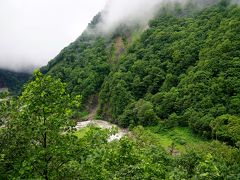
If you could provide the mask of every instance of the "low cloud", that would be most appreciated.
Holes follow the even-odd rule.
[[[214,4],[218,3],[222,0],[109,0],[106,6],[104,11],[102,13],[102,21],[103,22],[98,25],[98,29],[99,31],[104,33],[108,33],[112,31],[121,24],[127,25],[131,25],[135,23],[139,24],[140,25],[147,25],[147,24],[151,18],[152,19],[160,9],[162,6],[176,3],[183,6],[190,2],[196,5],[196,7],[201,8]],[[239,3],[240,1],[240,0],[229,0],[233,3]]]
[[[106,33],[113,30],[120,24],[130,25],[134,23],[137,23],[143,25],[147,24],[150,19],[154,17],[155,14],[163,4],[170,3],[179,3],[183,4],[187,1],[185,0],[109,0],[102,14],[103,18],[103,22],[100,24],[98,28],[102,31]]]
[[[113,30],[121,24],[130,25],[136,23],[142,25],[147,25],[148,22],[165,3],[179,3],[183,5],[189,1],[195,2],[199,7],[203,7],[214,2],[218,2],[221,0],[107,0],[33,0],[1,0],[0,5],[0,22],[1,26],[0,35],[0,67],[17,71],[32,71],[34,68],[46,65],[48,61],[55,57],[62,49],[77,38],[83,31],[93,16],[104,9],[102,13],[103,22],[98,25],[98,31],[106,33]],[[235,3],[239,3],[240,0],[231,0]],[[106,7],[104,6],[107,1]]]
[[[106,0],[31,0],[0,0],[0,22],[1,26],[0,33],[0,68],[10,69],[16,71],[23,71],[27,70],[32,71],[34,68],[46,65],[48,61],[55,57],[63,48],[71,43],[80,35],[94,15],[104,8]]]

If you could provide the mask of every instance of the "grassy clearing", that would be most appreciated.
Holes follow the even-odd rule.
[[[149,127],[145,128],[146,131],[150,131],[149,132],[154,134],[164,148],[167,149],[173,144],[174,144],[174,147],[181,152],[185,152],[188,147],[191,146],[195,146],[205,142],[208,140],[201,139],[203,138],[196,136],[198,135],[193,134],[189,128],[176,127],[171,129],[165,130],[158,130],[160,129],[156,126],[154,127]]]
[[[174,143],[174,149],[182,153],[186,152],[186,150],[190,147],[197,146],[205,143],[210,141],[205,140],[202,138],[191,132],[190,128],[177,127],[165,130],[160,130],[158,126],[155,126],[151,127],[147,127],[143,128],[143,132],[141,132],[151,139],[153,143],[159,144],[165,149],[169,149]],[[83,138],[88,131],[89,131],[91,127],[85,127],[75,132],[75,135],[79,138]]]
[[[90,127],[84,127],[86,128],[82,128],[74,133],[78,138],[83,138],[90,129]]]

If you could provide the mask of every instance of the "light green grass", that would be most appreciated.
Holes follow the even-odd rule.
[[[188,147],[198,145],[205,142],[207,141],[203,139],[202,138],[197,136],[198,135],[193,134],[189,128],[176,127],[171,129],[165,130],[157,130],[160,128],[156,127],[149,127],[144,130],[154,133],[154,134],[157,138],[162,147],[163,147],[166,149],[167,149],[174,143],[175,148],[181,152],[185,152]]]
[[[82,128],[74,133],[78,138],[83,138],[90,129],[90,127],[84,127],[86,128]]]
[[[172,146],[173,142],[174,144],[174,148],[182,153],[186,152],[186,151],[189,147],[198,146],[198,145],[206,143],[207,141],[193,133],[191,131],[189,128],[177,127],[165,130],[159,130],[159,127],[155,126],[153,127],[148,127],[144,128],[145,132],[152,137],[153,142],[159,144],[165,149],[167,149]],[[83,138],[90,129],[92,127],[85,127],[75,132],[75,135],[79,138]]]

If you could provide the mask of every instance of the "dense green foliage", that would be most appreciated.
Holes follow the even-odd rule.
[[[23,85],[25,83],[28,81],[31,75],[27,73],[19,73],[7,70],[0,69],[0,88],[8,88],[12,94],[18,94],[20,92]]]
[[[145,131],[143,127],[137,127],[132,132],[132,137],[126,137],[118,141],[108,142],[107,139],[110,132],[91,127],[88,127],[87,133],[79,138],[75,137],[69,130],[66,134],[58,134],[58,140],[50,143],[47,150],[38,151],[38,148],[41,148],[41,144],[27,144],[30,149],[22,149],[26,144],[16,144],[11,141],[6,144],[10,147],[2,146],[4,147],[1,151],[1,178],[27,178],[64,179],[239,179],[240,155],[239,149],[229,147],[216,141],[217,142],[206,143],[194,146],[186,146],[187,151],[179,155],[172,155],[175,146],[169,147],[169,152],[162,147],[162,141],[151,132]],[[50,161],[48,167],[48,177],[44,176],[44,167],[40,166],[45,164],[44,157],[46,151],[48,157],[53,157]],[[10,151],[15,147],[19,147],[18,151]],[[13,128],[4,131],[3,135],[8,132]],[[29,153],[34,146],[34,153]],[[22,140],[24,134],[17,139]],[[31,125],[34,127],[39,128],[38,126]],[[57,144],[57,149],[54,148]]]
[[[208,137],[213,136],[224,141],[234,144],[240,141],[239,124],[240,126],[240,100],[240,68],[239,64],[240,60],[240,38],[239,34],[240,22],[240,10],[239,6],[231,6],[221,3],[217,5],[203,10],[199,12],[186,14],[186,9],[179,9],[176,13],[163,12],[150,23],[150,28],[143,33],[138,41],[133,44],[121,58],[119,69],[115,72],[111,72],[104,83],[100,93],[101,103],[101,111],[107,117],[111,117],[116,120],[119,124],[124,126],[135,125],[148,125],[160,119],[168,126],[173,126],[178,125],[191,127],[193,131],[203,134]],[[141,112],[147,117],[142,117],[137,111]],[[224,114],[224,122],[221,120]]]
[[[62,134],[65,132],[70,131],[74,124],[70,119],[71,111],[74,105],[79,105],[79,100],[80,96],[77,96],[78,99],[72,98],[65,92],[65,85],[58,80],[54,80],[49,76],[43,76],[38,72],[36,72],[35,81],[30,82],[25,88],[23,93],[17,100],[9,99],[0,104],[5,110],[0,115],[1,120],[4,121],[4,127],[1,131],[0,141],[1,143],[1,157],[0,161],[1,167],[1,179],[11,179],[17,177],[21,179],[38,178],[43,176],[46,180],[50,177],[58,177],[60,167],[71,160],[71,152],[75,142],[74,137],[70,134]]]
[[[200,10],[190,3],[184,7],[180,5],[162,7],[158,14],[149,24],[149,28],[139,36],[138,40],[130,41],[134,30],[121,25],[110,35],[101,36],[96,29],[97,25],[101,20],[101,14],[97,15],[89,25],[87,30],[73,43],[62,51],[55,59],[49,62],[48,66],[41,68],[43,72],[58,78],[65,82],[69,93],[82,95],[84,104],[92,96],[100,92],[100,105],[99,114],[103,117],[124,127],[140,125],[154,125],[161,121],[166,127],[179,126],[189,126],[192,130],[209,138],[216,138],[234,145],[240,141],[239,131],[234,127],[240,125],[239,115],[240,103],[240,76],[239,72],[240,42],[239,31],[240,23],[240,9],[238,5],[231,5],[228,0],[224,0],[219,3]],[[219,126],[228,130],[227,134],[220,133],[215,129]],[[221,124],[216,121],[222,117],[229,118]]]
[[[69,92],[71,92],[74,94],[79,92],[82,94],[84,101],[90,96],[98,92],[104,80],[104,78],[109,72],[109,66],[107,62],[107,55],[105,51],[105,45],[103,39],[98,39],[97,41],[90,45],[86,47],[79,47],[82,52],[78,53],[75,53],[76,49],[72,52],[68,49],[66,58],[64,58],[64,51],[62,56],[63,59],[48,72],[56,77],[61,78],[63,82],[67,82],[68,86],[67,87]]]
[[[1,127],[0,132],[0,178],[3,179],[187,179],[191,178],[196,179],[238,179],[240,176],[240,154],[239,149],[227,146],[216,141],[202,144],[189,145],[185,144],[187,150],[175,155],[173,152],[177,150],[174,144],[165,149],[163,142],[156,133],[146,130],[142,127],[135,127],[129,136],[117,141],[108,142],[108,136],[113,133],[108,130],[102,130],[92,127],[87,127],[86,131],[80,136],[76,134],[73,126],[75,122],[69,119],[75,106],[79,107],[80,97],[71,98],[66,92],[65,84],[61,83],[59,79],[55,80],[49,76],[44,76],[36,71],[34,80],[26,86],[21,96],[17,99],[6,99],[0,102],[0,117],[4,122],[5,127]],[[142,109],[149,109],[150,105],[143,101],[135,106],[147,106]],[[183,138],[176,135],[175,138]],[[6,97],[7,93],[1,97]],[[156,132],[160,133],[161,129]],[[142,117],[141,112],[139,117]]]
[[[88,96],[98,93],[104,80],[105,76],[109,74],[110,68],[108,62],[108,56],[106,47],[105,40],[92,34],[92,30],[99,21],[100,15],[99,13],[93,20],[86,31],[73,43],[68,47],[63,50],[56,58],[49,62],[48,66],[42,68],[42,72],[47,73],[55,77],[60,78],[62,81],[67,83],[67,88],[69,93],[76,94],[81,94],[84,102],[90,97]]]
[[[19,97],[9,97],[7,93],[0,94],[0,179],[173,179],[240,179],[240,38],[240,9],[238,5],[230,5],[228,0],[224,0],[219,3],[202,9],[197,8],[191,3],[184,7],[179,5],[163,7],[156,17],[149,24],[149,28],[142,33],[141,30],[136,31],[137,25],[132,29],[122,25],[113,32],[107,35],[101,36],[96,29],[97,25],[101,20],[101,14],[97,15],[89,25],[86,31],[73,43],[65,49],[45,67],[41,69],[44,75],[37,71],[32,81],[28,83]],[[109,137],[116,129],[104,130],[91,126],[79,131],[75,130],[75,112],[84,109],[83,105],[92,99],[97,105],[98,95],[100,103],[97,116],[118,124],[122,127],[129,127],[130,131],[127,136],[118,141],[109,141]],[[86,110],[80,113],[87,115]]]

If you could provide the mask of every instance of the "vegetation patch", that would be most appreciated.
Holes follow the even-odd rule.
[[[165,149],[167,149],[173,147],[178,150],[182,152],[186,152],[187,149],[191,146],[195,146],[203,143],[210,142],[209,140],[204,140],[203,137],[199,137],[188,128],[186,127],[176,127],[168,129],[160,129],[159,126],[155,126],[151,127],[146,127],[145,130],[151,133],[155,133],[153,134],[158,138],[156,138],[162,145]]]
[[[91,128],[89,127],[84,127],[86,128],[82,128],[76,131],[74,134],[75,135],[79,138],[82,138],[86,135],[87,131],[88,133]]]

